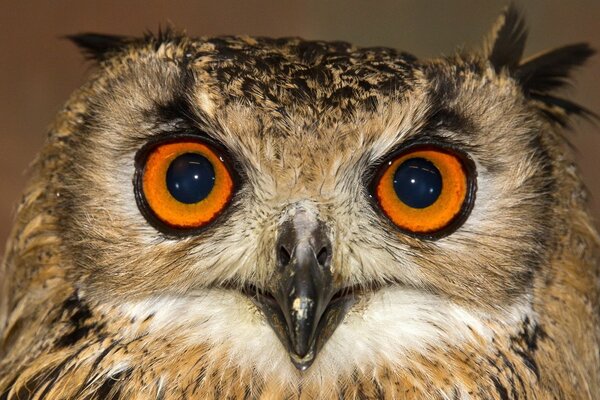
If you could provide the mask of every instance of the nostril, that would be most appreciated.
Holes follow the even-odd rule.
[[[319,252],[317,255],[317,259],[318,263],[322,266],[325,266],[329,256],[329,252],[327,247],[323,247]]]
[[[289,264],[290,260],[291,260],[291,256],[290,254],[284,246],[280,246],[279,251],[279,261],[282,266]]]

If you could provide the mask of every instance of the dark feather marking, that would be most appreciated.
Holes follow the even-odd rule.
[[[81,302],[80,301],[79,296],[77,291],[76,291],[63,302],[62,307],[63,310],[72,311],[80,307]]]
[[[86,324],[86,321],[93,317],[89,307],[78,298],[76,294],[74,295],[68,298],[63,304],[63,309],[67,311],[74,311],[69,319],[69,323],[73,327],[71,331],[59,338],[56,344],[59,347],[66,347],[71,346],[86,336],[90,330],[99,328],[99,325],[94,323]]]
[[[505,68],[513,70],[517,67],[523,54],[527,37],[527,30],[523,19],[515,5],[511,4],[504,12],[495,30],[492,46],[488,54],[488,59],[494,67],[497,72]]]
[[[177,93],[168,103],[156,103],[153,110],[148,110],[145,114],[149,117],[154,118],[159,124],[164,123],[169,123],[174,125],[180,131],[192,131],[196,125],[194,121],[193,112],[189,103],[184,95]]]
[[[522,359],[523,363],[528,369],[532,371],[538,380],[540,379],[540,372],[534,355],[538,348],[538,341],[547,337],[542,328],[538,324],[531,326],[529,318],[526,318],[523,323],[523,329],[517,336],[511,337],[511,350]]]
[[[214,387],[214,397],[215,399],[219,399],[222,398],[223,390],[222,385],[221,383],[217,383]],[[215,371],[211,374],[211,378],[214,378],[214,382],[220,382],[217,375],[217,371]]]
[[[378,381],[373,382],[376,394],[376,398],[380,399],[384,399],[385,397],[385,392],[380,382]]]
[[[79,389],[75,397],[78,397],[86,388],[88,386],[93,374],[97,369],[100,363],[113,349],[115,347],[121,342],[117,341],[113,341],[94,361],[93,365],[88,374],[83,382],[83,385]],[[85,384],[88,383],[88,385]]]
[[[197,373],[197,377],[194,381],[194,385],[193,392],[195,392],[200,389],[200,388],[204,383],[204,381],[206,377],[206,366],[202,365]],[[194,365],[194,367],[199,364],[202,359],[198,359]]]
[[[120,372],[111,376],[107,377],[101,385],[93,395],[89,396],[86,400],[116,400],[121,398],[122,382],[131,374],[132,370],[128,369]]]
[[[148,315],[142,322],[144,322],[144,323],[148,321],[149,320],[154,317],[154,313],[152,313]]]
[[[532,322],[529,317],[525,317],[522,322],[522,328],[518,335],[511,337],[512,342],[521,342],[527,345],[527,349],[531,351],[537,350],[539,340],[547,338],[546,334],[542,327]]]
[[[500,381],[496,377],[492,376],[491,379],[497,392],[502,400],[509,400],[508,392],[507,388],[502,385]]]
[[[540,377],[539,369],[536,362],[534,357],[529,353],[515,347],[510,349],[516,354],[521,357],[523,363],[528,369],[532,371],[539,381]]]
[[[252,394],[251,389],[249,385],[246,385],[244,388],[244,395],[243,399],[245,400],[249,400],[252,399]]]
[[[64,367],[77,357],[78,357],[83,348],[82,348],[64,360],[58,365],[52,369],[52,370],[48,375],[44,376],[44,380],[42,383],[48,382],[42,394],[37,398],[44,399],[48,393],[54,386],[58,380],[61,372],[63,372]]]
[[[436,97],[431,97],[431,101],[433,105],[430,109],[429,113],[425,119],[427,123],[422,130],[425,131],[435,132],[444,129],[465,134],[477,132],[475,124],[470,119],[451,109],[446,108],[442,106],[436,106],[438,103]]]
[[[511,387],[511,393],[514,398],[519,398],[519,395],[517,391],[515,379],[516,378],[522,388],[524,387],[522,379],[518,373],[515,369],[514,365],[506,356],[503,352],[499,352],[500,357],[504,365],[510,373],[508,377]],[[523,397],[524,400],[527,398]]]

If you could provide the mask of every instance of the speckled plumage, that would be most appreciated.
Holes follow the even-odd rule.
[[[99,61],[99,68],[58,114],[35,166],[19,210],[0,275],[0,399],[185,399],[233,398],[369,399],[594,399],[600,397],[598,238],[587,211],[586,195],[561,129],[571,115],[587,111],[555,94],[571,70],[592,54],[587,45],[574,45],[521,62],[526,31],[513,8],[502,16],[485,50],[426,61],[388,48],[357,48],[346,43],[242,37],[194,38],[171,32],[138,39],[84,35],[75,39]],[[292,206],[325,221],[332,231],[334,278],[341,286],[356,289],[358,299],[308,370],[297,371],[261,312],[240,289],[248,284],[268,289],[272,286],[275,235]],[[191,236],[164,235],[148,223],[136,206],[133,182],[136,152],[150,140],[191,131],[220,142],[234,161],[240,184],[230,207],[203,231]],[[455,232],[436,240],[424,240],[401,233],[374,208],[366,186],[379,162],[397,148],[416,141],[444,143],[469,153],[477,168],[477,196],[470,216]]]

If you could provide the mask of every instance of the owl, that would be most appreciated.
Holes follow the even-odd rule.
[[[0,274],[0,399],[582,399],[600,399],[598,236],[590,220],[585,192],[564,132],[573,116],[592,116],[591,112],[557,94],[572,72],[594,53],[587,44],[569,45],[522,60],[527,31],[520,13],[512,6],[501,15],[483,48],[427,61],[389,48],[359,48],[344,42],[305,41],[297,38],[233,37],[192,38],[171,29],[139,38],[86,34],[70,38],[97,64],[88,81],[72,95],[53,123],[19,207]]]

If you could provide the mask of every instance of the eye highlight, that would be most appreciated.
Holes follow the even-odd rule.
[[[190,229],[201,228],[215,219],[229,203],[233,194],[234,184],[232,176],[225,164],[224,159],[217,154],[213,148],[204,142],[188,139],[160,144],[151,150],[147,156],[137,181],[143,202],[151,215],[170,228],[179,229]]]
[[[387,217],[399,228],[410,233],[421,235],[436,235],[449,228],[455,228],[460,224],[471,209],[474,182],[462,158],[447,149],[430,146],[422,146],[407,150],[386,163],[375,183],[374,193],[380,208]]]

